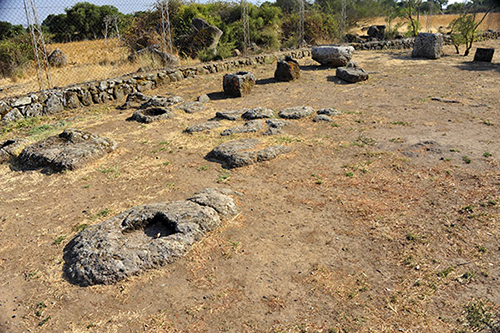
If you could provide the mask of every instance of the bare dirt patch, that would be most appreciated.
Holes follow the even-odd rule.
[[[446,56],[438,60],[411,59],[409,51],[354,52],[354,58],[371,75],[368,81],[350,85],[336,78],[334,69],[317,68],[311,59],[298,60],[302,68],[301,78],[293,82],[274,82],[274,65],[250,69],[258,78],[251,94],[242,98],[223,98],[221,73],[175,83],[153,92],[158,95],[173,93],[189,101],[203,93],[216,98],[204,110],[190,115],[178,110],[175,118],[147,124],[125,121],[131,113],[108,106],[86,108],[5,128],[0,141],[22,136],[31,143],[70,126],[115,140],[119,148],[93,164],[66,173],[44,174],[38,171],[12,171],[8,163],[0,166],[0,332],[141,332],[339,332],[447,332],[465,329],[463,307],[478,299],[499,305],[500,138],[499,57],[496,53],[492,64],[474,64],[445,47]],[[108,286],[79,287],[71,284],[63,277],[63,248],[80,230],[140,204],[181,200],[206,187],[228,188],[244,194],[236,198],[240,213],[194,245],[184,257],[169,265]],[[312,122],[313,117],[290,120],[279,135],[265,136],[251,132],[221,137],[220,132],[245,121],[221,120],[221,127],[206,132],[182,133],[186,127],[212,119],[217,111],[267,106],[276,112],[294,106],[310,106],[316,109],[334,108],[342,112],[330,116],[334,122]],[[264,162],[229,171],[203,158],[222,142],[244,138],[258,138],[265,145],[286,145],[292,152]],[[476,46],[500,48],[500,41],[487,41]]]

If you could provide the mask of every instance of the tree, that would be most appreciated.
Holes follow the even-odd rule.
[[[25,32],[24,28],[20,25],[12,25],[11,23],[3,21],[0,21],[0,40],[10,38],[23,33]]]
[[[459,45],[465,44],[465,49],[464,56],[468,56],[469,54],[476,36],[477,29],[491,11],[498,5],[495,0],[490,0],[489,2],[477,0],[469,4],[465,12],[456,19],[451,22],[449,27],[451,30],[450,34],[458,55],[459,53]],[[476,21],[476,18],[479,6],[484,6],[485,2],[489,6],[479,21]]]

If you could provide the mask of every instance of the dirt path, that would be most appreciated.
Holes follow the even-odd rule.
[[[373,72],[368,82],[352,85],[337,81],[334,70],[317,68],[311,59],[301,60],[302,78],[293,83],[272,83],[274,66],[251,69],[260,80],[250,96],[237,99],[221,99],[221,74],[200,77],[163,88],[154,94],[172,92],[190,100],[205,92],[214,97],[206,111],[191,115],[178,113],[176,119],[145,125],[124,120],[132,114],[107,105],[43,120],[33,128],[16,129],[32,140],[62,131],[66,127],[81,128],[116,140],[120,148],[100,161],[76,171],[49,175],[34,171],[12,171],[8,165],[0,165],[0,332],[315,332],[450,332],[464,327],[464,306],[480,299],[492,306],[500,305],[499,265],[500,177],[500,142],[499,55],[495,53],[494,64],[474,65],[453,54],[436,61],[410,59],[410,51],[356,52],[355,58],[365,70]],[[187,256],[170,265],[110,286],[81,287],[72,285],[62,277],[63,248],[76,234],[79,226],[96,223],[138,204],[182,200],[204,187],[228,187],[245,194],[237,200],[241,213],[194,246]],[[290,122],[282,135],[258,138],[266,142],[286,144],[293,152],[260,164],[228,171],[203,158],[218,143],[232,139],[257,136],[251,133],[221,138],[219,128],[208,133],[183,134],[182,130],[189,125],[209,119],[219,110],[263,106],[277,110],[298,104],[318,108],[334,107],[343,112],[330,123],[313,123],[310,118]],[[476,44],[500,49],[500,41],[489,41]],[[448,103],[432,100],[433,96],[459,103]],[[16,131],[3,134],[4,139],[14,136]],[[227,120],[225,128],[235,125]]]

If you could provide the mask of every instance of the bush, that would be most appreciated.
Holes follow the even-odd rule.
[[[16,77],[21,75],[24,68],[28,66],[30,62],[34,57],[30,38],[28,34],[25,33],[9,39],[1,40],[0,43],[0,77]]]

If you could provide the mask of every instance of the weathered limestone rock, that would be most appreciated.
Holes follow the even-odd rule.
[[[333,121],[328,115],[322,114],[318,114],[320,115],[317,115],[313,118],[313,122],[331,122]]]
[[[256,81],[255,77],[252,73],[248,72],[241,71],[236,73],[228,74],[224,75],[223,80],[223,89],[225,94],[229,96],[237,97],[241,97],[246,95],[250,93]]]
[[[263,107],[258,107],[248,110],[240,116],[244,119],[250,120],[257,119],[270,118],[274,117],[274,111],[270,109]]]
[[[56,94],[51,94],[53,95],[50,95],[46,102],[45,108],[44,109],[44,113],[47,114],[52,114],[63,111],[64,107],[60,97]]]
[[[189,126],[183,131],[190,134],[196,132],[208,131],[212,129],[217,128],[221,126],[219,122],[217,121],[208,121],[206,122]]]
[[[223,143],[213,149],[206,157],[209,160],[221,163],[224,168],[235,168],[273,159],[279,155],[290,151],[290,148],[280,145],[272,146],[260,149],[261,142],[256,139],[240,139]]]
[[[181,103],[184,101],[182,97],[178,96],[170,96],[166,97],[162,96],[153,96],[146,101],[148,102],[143,103],[139,108],[143,109],[151,107],[168,107],[176,104]]]
[[[67,59],[65,55],[60,49],[56,49],[49,55],[48,60],[50,66],[55,67],[62,67],[66,65],[67,63]]]
[[[284,109],[282,110],[278,113],[279,117],[287,119],[298,119],[302,118],[307,117],[313,114],[315,111],[312,107],[304,106],[306,107],[298,106],[297,107],[293,107]]]
[[[72,91],[68,91],[65,93],[66,103],[66,107],[72,109],[74,109],[80,107],[80,103],[77,92]]]
[[[2,118],[2,123],[6,123],[16,121],[24,118],[21,112],[16,108],[14,108],[5,114]]]
[[[208,95],[206,94],[202,94],[204,95],[201,95],[197,97],[197,101],[201,103],[206,103],[210,102],[210,99]]]
[[[217,119],[221,119],[234,121],[240,118],[241,118],[242,115],[250,109],[239,109],[237,110],[222,111],[216,112],[215,118]]]
[[[341,113],[341,112],[333,108],[325,108],[317,111],[317,114],[320,115],[325,115],[329,116],[340,115]]]
[[[39,103],[34,103],[25,107],[22,113],[26,118],[35,117],[41,116],[43,112],[43,106]]]
[[[277,119],[268,119],[267,118],[266,123],[268,126],[268,130],[267,130],[262,134],[265,135],[276,135],[282,133],[281,129],[288,124],[286,121]]]
[[[350,67],[338,67],[336,70],[336,76],[341,79],[351,83],[354,83],[367,80],[369,77],[368,73],[367,73],[362,69]]]
[[[99,224],[87,228],[74,238],[64,249],[65,271],[66,276],[70,282],[83,286],[98,284],[111,284],[150,269],[160,267],[173,262],[187,252],[189,248],[205,234],[220,226],[222,218],[235,214],[237,210],[233,199],[220,190],[212,189],[205,189],[187,200],[168,203],[158,203],[136,206]]]
[[[192,31],[190,35],[184,39],[180,40],[180,45],[181,51],[193,57],[197,56],[198,52],[204,49],[211,50],[214,56],[217,52],[217,47],[220,39],[224,32],[215,26],[209,24],[205,19],[201,18],[193,18],[191,27]]]
[[[297,61],[288,56],[284,59],[277,61],[277,67],[274,76],[277,81],[292,81],[300,78],[300,67]]]
[[[3,142],[0,142],[0,164],[8,161],[12,158],[16,157],[21,153],[22,147],[25,141],[23,140],[7,140]]]
[[[375,38],[379,40],[383,40],[385,37],[385,32],[386,26],[384,25],[372,25],[374,26],[370,26],[367,31],[367,35],[373,38]]]
[[[263,125],[262,120],[251,120],[242,125],[243,126],[238,126],[227,129],[222,132],[221,131],[221,136],[226,136],[239,133],[253,133],[259,131],[263,128]]]
[[[102,157],[116,148],[116,144],[112,139],[103,138],[93,134],[74,129],[67,129],[58,135],[49,137],[26,147],[19,156],[19,163],[26,169],[34,169],[47,167],[55,171],[72,170],[79,168],[88,162]]]
[[[197,101],[193,101],[189,102],[186,102],[175,107],[187,113],[196,113],[202,111],[206,109],[206,107],[203,103]]]
[[[412,53],[412,57],[418,57],[432,59],[436,59],[440,58],[442,54],[443,42],[443,38],[442,34],[438,33],[419,33],[415,40]]]
[[[490,62],[492,61],[495,49],[493,48],[477,48],[474,58],[474,62]]]
[[[312,58],[319,63],[324,66],[333,67],[337,67],[346,66],[350,59],[351,60],[354,49],[352,46],[318,46],[312,48]]]
[[[131,61],[136,61],[140,56],[147,55],[151,55],[157,58],[165,67],[169,67],[178,66],[179,62],[178,58],[174,55],[167,52],[163,52],[159,45],[154,44],[146,48],[140,50],[134,53],[129,55],[128,60]]]
[[[130,120],[133,120],[144,123],[150,123],[156,121],[173,118],[175,115],[170,109],[159,107],[152,107],[145,109],[140,109],[134,112],[130,118]]]
[[[11,106],[14,107],[18,107],[28,105],[31,103],[32,103],[32,98],[28,96],[23,96],[25,97],[21,97],[13,101],[12,100]]]

